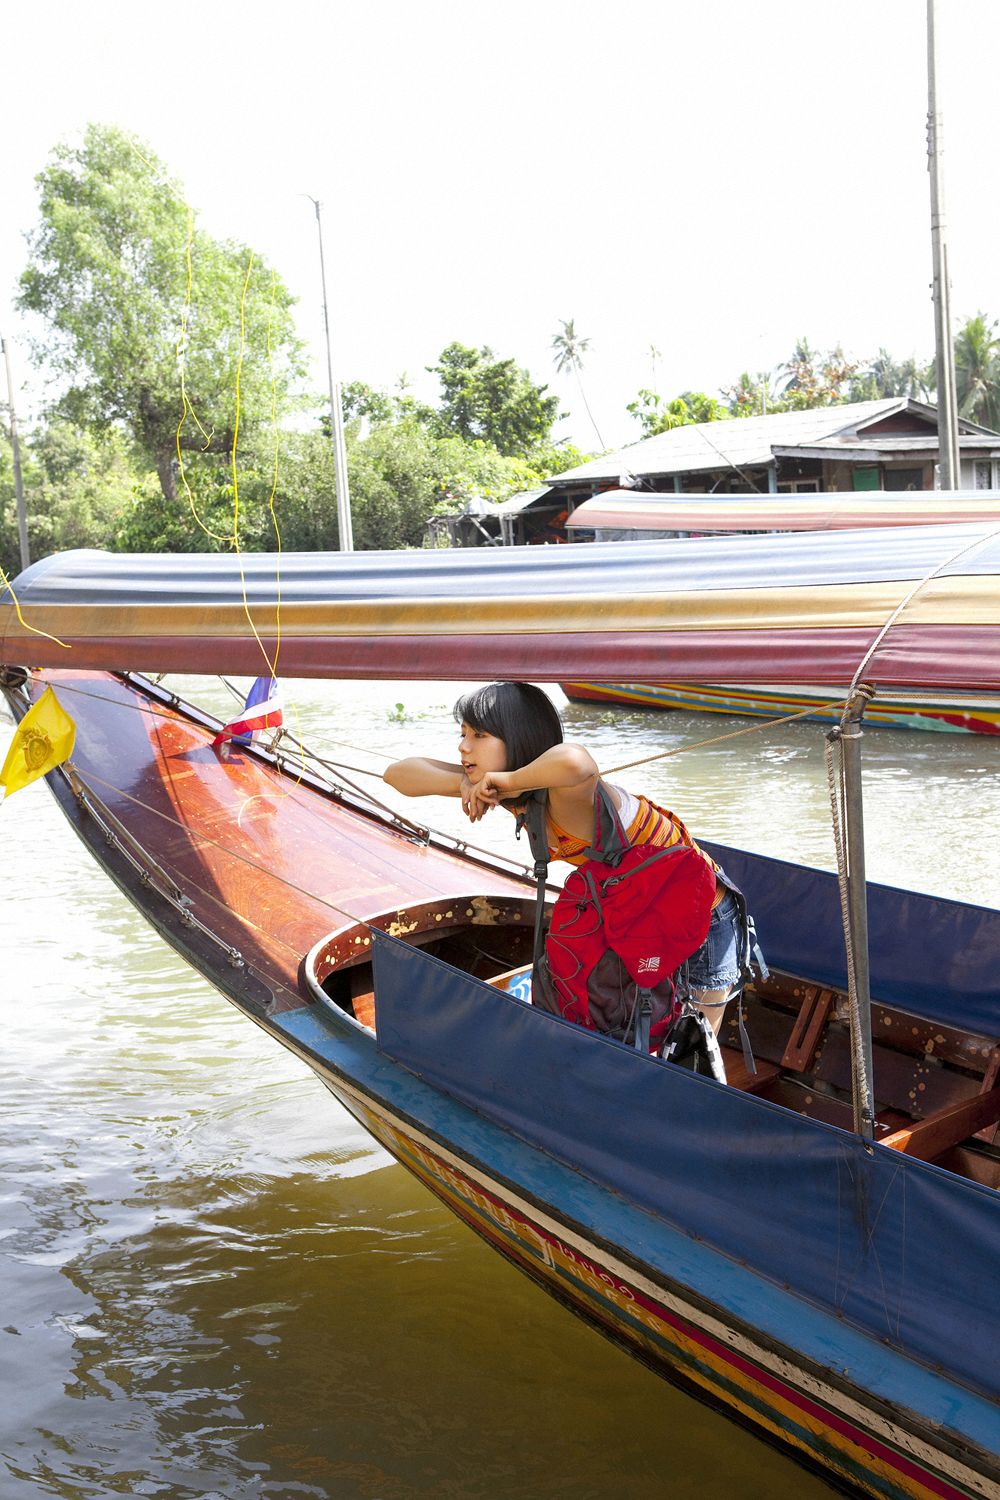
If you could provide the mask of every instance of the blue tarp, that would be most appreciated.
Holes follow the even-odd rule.
[[[994,1397],[999,1394],[994,1351],[1000,1341],[1000,1308],[995,1295],[996,1249],[1000,1232],[1000,1194],[880,1146],[869,1151],[850,1134],[661,1062],[530,1007],[404,943],[376,933],[374,959],[379,1050],[438,1089],[557,1159],[871,1334]]]
[[[1000,911],[869,883],[868,894],[871,991],[874,999],[936,1023],[989,1036],[1000,1036]],[[837,878],[832,874],[727,847],[702,843],[746,894],[769,966],[826,985],[847,989],[845,955]]]

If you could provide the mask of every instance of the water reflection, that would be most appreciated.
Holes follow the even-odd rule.
[[[2,822],[7,898],[1,909],[5,1046],[0,1064],[0,1217],[5,1293],[0,1340],[0,1470],[4,1500],[132,1494],[171,1497],[297,1496],[395,1500],[549,1497],[826,1496],[828,1486],[657,1379],[576,1322],[472,1237],[382,1153],[300,1064],[237,1014],[161,944],[89,860],[41,785],[5,803]],[[865,738],[871,875],[982,901],[996,892],[1000,853],[982,834],[1000,811],[999,753],[991,741],[880,732]],[[624,785],[647,789],[705,835],[828,866],[832,858],[820,728],[800,723],[620,773]],[[333,757],[376,768],[384,755],[449,754],[456,736],[449,709],[458,685],[304,685],[294,689],[301,735]],[[567,723],[606,768],[733,729],[734,720],[569,707]],[[515,850],[510,821],[500,813],[475,828],[476,842]],[[438,825],[468,833],[454,804],[420,806]]]

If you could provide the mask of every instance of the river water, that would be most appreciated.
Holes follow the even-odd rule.
[[[614,1497],[818,1497],[834,1493],[822,1480],[653,1376],[571,1317],[480,1243],[370,1141],[305,1068],[240,1016],[156,937],[84,853],[41,782],[10,798],[0,810],[3,1051],[0,1057],[0,1378],[0,1500],[138,1495],[183,1500],[314,1497],[318,1500],[610,1500]],[[1000,742],[985,738],[872,730],[865,738],[869,877],[995,905],[1000,887]],[[795,724],[694,750],[617,777],[681,812],[695,833],[828,867],[832,853],[820,726]],[[381,767],[387,754],[453,755],[452,684],[288,684],[292,727],[314,748],[356,766]],[[569,736],[589,745],[603,769],[745,726],[746,720],[568,706]],[[409,802],[406,810],[465,834],[457,805]],[[511,821],[498,812],[473,831],[477,841],[510,848]],[[200,699],[226,711],[219,685],[205,685]]]

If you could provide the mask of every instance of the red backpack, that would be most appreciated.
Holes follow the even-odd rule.
[[[715,872],[701,853],[687,845],[630,847],[616,808],[605,788],[599,783],[595,806],[596,826],[594,846],[584,851],[588,862],[572,872],[556,902],[546,940],[543,933],[542,910],[548,853],[545,825],[545,794],[532,794],[521,817],[531,843],[540,895],[536,924],[532,1003],[582,1025],[655,1052],[681,1009],[674,976],[707,937],[716,890]]]

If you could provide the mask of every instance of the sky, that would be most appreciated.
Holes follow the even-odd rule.
[[[298,324],[313,353],[316,390],[326,388],[314,197],[322,202],[336,377],[390,388],[405,374],[415,394],[433,400],[438,386],[425,369],[453,339],[513,357],[560,396],[565,415],[555,435],[591,450],[624,444],[642,435],[625,408],[643,385],[670,397],[687,388],[717,392],[744,371],[772,370],[786,360],[798,338],[863,359],[884,346],[897,358],[934,352],[927,144],[926,0],[615,0],[507,0],[503,7],[470,0],[197,1],[147,6],[108,0],[35,0],[9,9],[2,32],[5,141],[0,156],[0,330],[10,341],[21,424],[37,413],[41,394],[14,301],[38,204],[34,180],[56,143],[75,138],[89,120],[119,124],[145,140],[178,178],[206,230],[247,244],[271,262],[299,300]],[[1000,51],[1000,0],[939,0],[940,100],[944,121],[946,213],[955,318],[1000,314],[1000,200],[990,167],[996,140],[993,70]],[[582,374],[597,432],[570,377],[555,373],[551,340],[565,318],[589,341]]]

